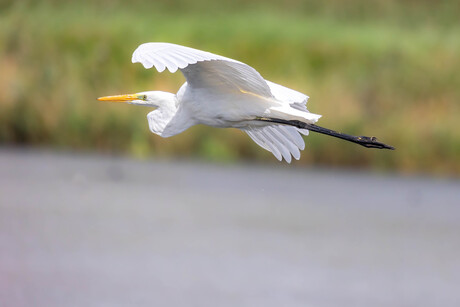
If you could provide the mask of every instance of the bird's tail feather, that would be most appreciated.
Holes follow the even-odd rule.
[[[275,107],[271,107],[269,110],[269,116],[266,117],[282,119],[288,121],[299,121],[304,122],[308,124],[313,124],[317,122],[321,116],[321,115],[316,114],[308,112],[302,111],[290,107],[280,106]]]

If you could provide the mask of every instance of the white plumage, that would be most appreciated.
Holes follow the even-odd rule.
[[[274,118],[289,121],[299,121],[310,124],[315,123],[321,116],[309,112],[306,107],[308,96],[296,91],[266,80],[253,68],[241,62],[211,53],[169,43],[147,43],[140,46],[133,52],[132,63],[141,63],[146,69],[154,67],[160,72],[166,69],[175,73],[179,68],[187,80],[176,95],[162,92],[144,92],[131,95],[113,96],[101,98],[99,100],[124,101],[134,104],[154,106],[158,108],[148,114],[149,127],[151,131],[164,137],[175,135],[196,124],[204,124],[216,127],[232,127],[242,129],[261,147],[273,153],[278,160],[284,159],[290,164],[292,155],[295,159],[300,159],[300,151],[306,146],[300,133],[308,135],[308,130],[259,120],[263,118]]]

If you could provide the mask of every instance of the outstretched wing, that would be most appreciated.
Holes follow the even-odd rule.
[[[291,126],[279,125],[270,125],[261,127],[251,126],[243,129],[258,145],[274,154],[277,159],[281,161],[283,157],[289,164],[291,161],[291,154],[297,161],[300,157],[300,151],[306,147],[303,139],[299,134],[297,128]]]
[[[260,74],[253,68],[241,62],[218,55],[196,49],[168,43],[147,43],[139,46],[134,52],[132,58],[133,63],[140,62],[147,69],[154,67],[160,72],[168,69],[171,73],[180,69],[187,80],[189,86],[202,89],[246,92],[266,97],[273,97],[270,88]]]

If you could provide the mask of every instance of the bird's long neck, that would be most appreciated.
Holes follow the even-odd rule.
[[[149,113],[147,117],[149,124],[149,129],[154,133],[159,135],[163,137],[169,137],[180,133],[187,129],[195,123],[191,119],[187,114],[186,110],[180,106],[177,102],[177,97],[173,94],[169,94],[171,95],[168,101],[163,100],[163,103],[159,104],[157,109]]]

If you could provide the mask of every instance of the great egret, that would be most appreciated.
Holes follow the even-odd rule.
[[[308,135],[308,130],[333,136],[371,148],[395,149],[378,141],[375,137],[355,136],[344,134],[315,125],[320,116],[309,112],[306,107],[308,96],[296,91],[266,80],[253,68],[241,62],[228,58],[207,52],[169,43],[146,43],[139,46],[134,52],[132,58],[133,63],[141,62],[146,69],[154,67],[160,72],[166,69],[173,73],[180,69],[187,80],[176,94],[158,91],[150,91],[133,94],[101,97],[97,100],[108,101],[125,102],[136,105],[149,106],[157,108],[147,115],[149,127],[152,132],[163,137],[168,137],[178,134],[196,124],[203,124],[215,127],[233,127],[243,130],[261,147],[273,153],[278,160],[284,159],[290,164],[292,155],[297,161],[306,144],[300,134]]]

